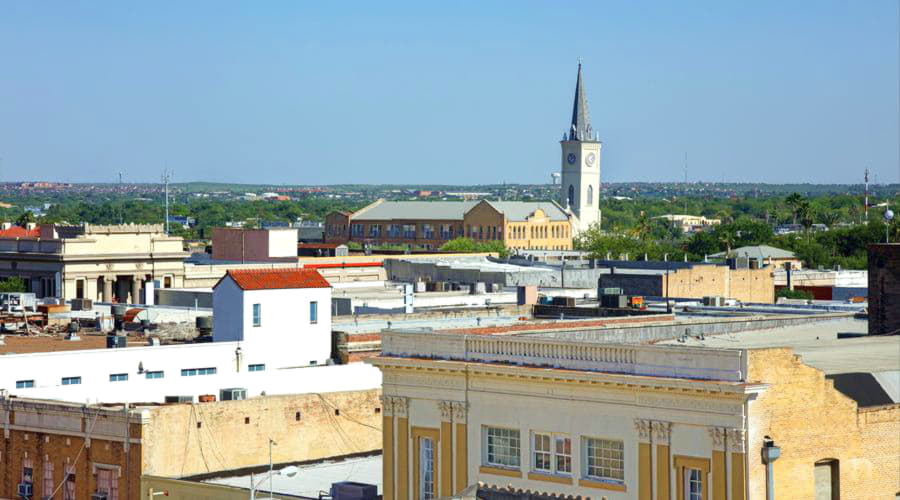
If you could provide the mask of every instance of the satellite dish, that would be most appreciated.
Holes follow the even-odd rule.
[[[891,209],[887,209],[884,214],[884,219],[889,222],[894,218],[894,213]]]

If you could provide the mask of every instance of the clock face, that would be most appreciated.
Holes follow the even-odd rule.
[[[590,153],[586,156],[586,162],[588,166],[593,166],[596,160],[596,156],[594,152]]]
[[[567,157],[567,162],[570,164],[574,164],[577,158],[575,154],[573,153],[569,153]]]

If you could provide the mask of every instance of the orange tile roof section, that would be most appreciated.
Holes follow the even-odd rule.
[[[229,270],[227,273],[242,290],[294,289],[299,288],[328,288],[332,285],[316,270],[302,269],[263,269]]]
[[[0,238],[38,238],[40,235],[40,229],[33,229],[29,230],[18,226],[12,226],[10,229],[0,230]]]

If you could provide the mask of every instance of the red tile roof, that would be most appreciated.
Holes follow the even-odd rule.
[[[301,269],[264,269],[230,270],[226,274],[243,290],[292,289],[297,288],[330,288],[330,283],[315,270],[299,268]]]
[[[10,229],[0,230],[0,238],[40,238],[40,229],[38,228],[33,229],[29,230],[19,226],[12,226]]]

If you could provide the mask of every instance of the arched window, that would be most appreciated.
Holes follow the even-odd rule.
[[[575,193],[574,186],[570,185],[568,189],[567,205],[571,207],[575,205]]]
[[[588,188],[587,195],[587,205],[591,207],[593,200],[593,186],[589,186]]]

